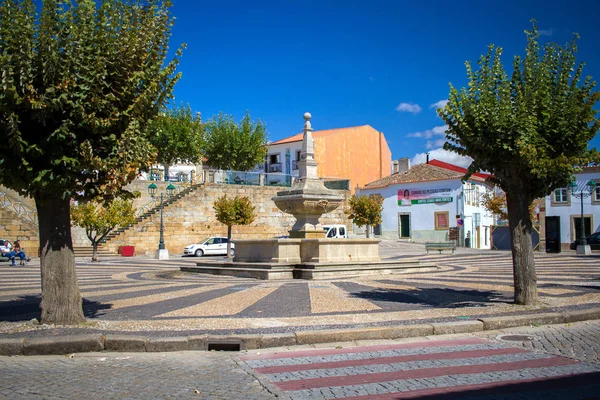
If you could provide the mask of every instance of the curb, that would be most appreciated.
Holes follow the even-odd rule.
[[[160,338],[151,338],[114,334],[88,334],[58,337],[7,339],[0,339],[0,356],[35,355],[61,355],[75,353],[107,351],[112,352],[164,352],[194,350],[223,350],[236,351],[311,344],[316,344],[362,340],[395,339],[436,335],[472,333],[523,326],[560,324],[600,319],[600,308],[559,313],[544,313],[515,316],[487,317],[469,321],[457,321],[438,323],[382,327],[328,330],[299,331],[295,333],[271,334],[208,335]]]

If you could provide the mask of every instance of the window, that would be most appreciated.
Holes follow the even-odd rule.
[[[339,234],[341,237],[345,237],[346,233],[345,234],[345,229],[344,227],[340,227],[339,230]]]
[[[600,204],[600,186],[597,186],[594,191],[592,198],[592,203],[595,204]]]
[[[568,190],[565,188],[558,188],[560,189],[555,189],[553,193],[552,192],[551,202],[553,206],[562,205],[570,205],[570,198]]]
[[[272,164],[276,164],[280,162],[280,154],[270,154],[269,157],[269,163]]]
[[[299,150],[297,151],[296,152],[296,160],[299,161],[301,160],[301,151]]]
[[[434,215],[435,226],[435,230],[448,230],[449,228],[449,212],[445,211],[447,212],[435,212]]]

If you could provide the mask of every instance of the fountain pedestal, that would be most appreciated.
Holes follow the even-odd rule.
[[[233,262],[199,262],[196,267],[181,267],[182,271],[250,277],[262,279],[288,279],[292,277],[296,279],[325,279],[413,271],[425,271],[437,268],[431,265],[424,265],[414,260],[381,262],[379,255],[379,239],[325,239],[325,233],[319,220],[322,215],[336,209],[343,202],[343,197],[336,192],[325,187],[323,182],[317,175],[317,163],[314,157],[314,146],[309,113],[305,113],[304,135],[301,156],[301,160],[297,163],[300,175],[289,190],[279,192],[272,199],[281,212],[292,214],[297,219],[289,234],[291,239],[235,240],[235,257]]]

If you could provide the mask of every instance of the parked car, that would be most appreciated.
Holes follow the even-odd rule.
[[[324,225],[323,228],[326,233],[326,238],[347,238],[347,230],[345,225]]]
[[[600,232],[596,232],[586,238],[586,241],[592,250],[600,250]],[[578,240],[574,241],[570,244],[570,249],[572,250],[576,250],[579,241]]]
[[[228,239],[221,237],[210,237],[205,239],[199,243],[186,246],[184,249],[184,255],[195,256],[200,257],[204,255],[227,255],[227,247]],[[231,256],[233,257],[235,253],[235,244],[231,242]]]

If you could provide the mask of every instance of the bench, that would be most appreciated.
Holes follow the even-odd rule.
[[[452,250],[452,253],[454,253],[456,248],[456,244],[452,242],[426,242],[425,244],[425,248],[428,255],[430,250],[435,250],[439,251],[439,254],[441,254],[443,250]]]

